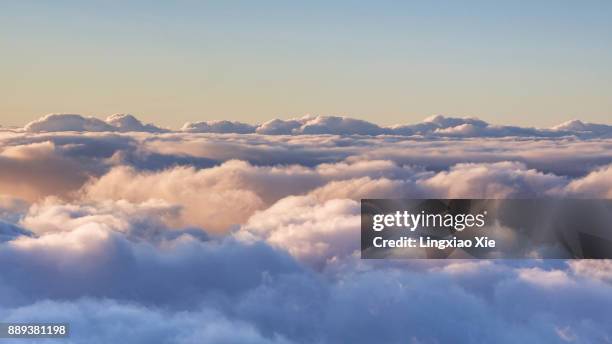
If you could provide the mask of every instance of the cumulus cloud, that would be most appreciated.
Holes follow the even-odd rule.
[[[303,121],[299,120],[287,120],[275,119],[264,123],[257,127],[256,131],[258,134],[271,135],[289,135],[299,128],[303,125]]]
[[[68,131],[91,132],[109,132],[116,131],[127,132],[132,131],[155,132],[162,132],[166,130],[151,124],[144,124],[133,115],[125,114],[117,114],[109,116],[105,121],[94,117],[83,116],[76,114],[50,114],[29,123],[23,129],[28,132],[59,132]]]
[[[158,200],[151,200],[136,204],[123,200],[114,201],[108,200],[89,204],[82,202],[76,204],[63,202],[53,198],[49,198],[41,202],[33,204],[25,214],[19,219],[19,225],[30,230],[37,235],[41,235],[74,231],[81,228],[101,228],[108,231],[122,232],[129,236],[142,237],[152,239],[159,234],[164,234],[164,229],[175,224],[179,214],[180,207]]]
[[[0,306],[5,305],[17,306],[47,299],[73,300],[83,297],[111,298],[173,308],[190,309],[210,298],[213,302],[215,293],[230,295],[256,287],[267,276],[288,273],[299,273],[302,269],[286,255],[261,243],[243,244],[229,238],[212,240],[189,231],[178,231],[177,235],[170,235],[175,229],[164,235],[138,235],[138,233],[160,231],[163,227],[149,228],[155,220],[145,221],[116,213],[103,215],[69,214],[72,224],[58,232],[45,232],[30,236],[22,235],[0,244],[0,261],[4,264],[0,280],[7,293],[0,294]]]
[[[298,166],[292,169],[256,167],[241,161],[229,161],[219,166],[207,169],[198,170],[188,167],[179,167],[158,172],[139,172],[131,168],[119,167],[112,170],[107,174],[87,185],[84,192],[84,198],[97,200],[112,199],[124,199],[134,202],[142,202],[154,199],[160,199],[181,206],[181,217],[184,223],[203,227],[211,231],[225,231],[233,225],[241,224],[255,211],[264,207],[266,202],[270,202],[284,195],[299,192],[309,185],[317,182],[307,170]]]
[[[377,125],[366,121],[346,117],[330,116],[317,116],[312,118],[308,117],[304,119],[301,127],[293,132],[295,133],[304,134],[324,134],[347,135],[379,135],[384,133],[383,129]]]
[[[519,279],[531,284],[546,288],[557,288],[566,286],[573,282],[565,271],[559,270],[544,270],[535,266],[534,268],[528,268],[520,269],[518,272]]]
[[[218,121],[189,122],[184,125],[181,130],[186,132],[207,133],[233,133],[244,134],[251,133],[255,132],[256,127],[248,124],[233,121],[221,120],[216,120]]]
[[[513,162],[500,162],[491,164],[457,164],[448,171],[441,172],[431,177],[417,182],[420,187],[426,188],[429,192],[443,198],[535,198],[544,196],[546,192],[565,184],[564,178],[551,174],[545,174],[533,169],[527,169],[524,164]]]
[[[237,236],[247,240],[253,237],[265,240],[272,245],[283,249],[298,259],[317,266],[322,266],[328,261],[355,253],[359,248],[360,208],[356,201],[337,199],[319,203],[315,198],[306,196],[300,197],[293,196],[281,200],[269,208],[252,216]]]
[[[242,227],[239,237],[248,238],[252,236],[266,241],[274,246],[282,248],[299,260],[314,266],[320,267],[334,260],[343,259],[356,253],[359,248],[359,235],[360,221],[358,201],[363,198],[475,198],[489,199],[554,197],[558,195],[558,190],[566,187],[568,182],[565,178],[528,169],[521,163],[504,162],[491,164],[458,164],[449,171],[434,173],[405,168],[392,179],[388,176],[375,179],[344,174],[345,179],[333,180],[303,196],[291,196],[281,199],[265,210],[257,211]],[[341,163],[318,168],[317,171],[331,171],[345,164]],[[525,271],[525,278],[536,276],[536,272]],[[378,162],[379,166],[384,166],[384,162]],[[512,226],[521,225],[513,222]]]
[[[108,117],[105,122],[116,128],[117,131],[126,132],[164,132],[168,130],[163,129],[152,124],[144,124],[134,116],[129,114],[115,114]]]
[[[612,133],[612,126],[599,124],[585,123],[575,120],[547,129],[490,124],[477,118],[467,117],[449,117],[438,115],[427,118],[420,123],[412,124],[403,124],[386,127],[365,121],[341,116],[326,116],[318,115],[286,120],[274,119],[256,127],[255,131],[260,134],[281,135],[323,134],[344,135],[393,135],[410,136],[414,135],[446,137],[549,137],[578,136],[587,138],[596,137],[610,137]]]
[[[50,114],[29,123],[23,128],[27,131],[32,132],[47,132],[70,131],[91,131],[95,132],[102,131],[111,131],[115,128],[107,123],[99,119],[92,117],[87,117],[75,114]]]
[[[321,164],[314,168],[296,165],[280,166],[255,166],[244,161],[230,160],[218,166],[197,170],[189,167],[181,167],[155,172],[143,172],[127,167],[117,167],[101,177],[93,180],[85,186],[82,193],[84,199],[102,200],[106,199],[119,200],[123,199],[136,202],[159,199],[181,206],[182,224],[199,226],[211,231],[219,232],[226,231],[234,225],[243,224],[255,211],[264,209],[285,196],[304,194],[324,185],[331,181],[364,177],[368,175],[391,178],[409,178],[417,172],[409,166],[401,166],[389,161],[363,161],[351,163]],[[339,198],[340,194],[334,195],[332,191],[333,185],[319,192],[329,198]]]
[[[285,120],[277,119],[254,125],[235,121],[221,120],[193,122],[186,122],[179,131],[197,133],[229,133],[244,134],[257,133],[263,135],[367,135],[371,136],[386,135],[441,137],[534,137],[549,138],[571,136],[586,138],[612,138],[612,126],[603,124],[585,123],[578,120],[572,120],[550,128],[534,128],[491,124],[476,118],[468,117],[450,117],[438,115],[427,118],[420,123],[389,126],[382,126],[366,121],[343,116],[308,115],[303,117]],[[50,114],[27,124],[24,129],[31,132],[88,131],[121,131],[164,132],[168,130],[150,124],[144,124],[132,115],[126,114],[118,114],[110,116],[104,121],[96,118],[73,114]]]
[[[409,198],[421,195],[415,184],[409,180],[403,180],[384,178],[361,177],[344,180],[332,181],[323,186],[312,191],[311,194],[319,200],[324,201],[334,199],[348,199],[357,200],[365,198]]]
[[[65,195],[79,188],[88,178],[87,168],[82,168],[77,162],[62,155],[61,150],[51,142],[41,142],[0,148],[0,195],[10,196],[30,201],[34,201],[48,195]]]
[[[604,281],[612,284],[612,260],[577,260],[569,262],[570,267],[572,272],[577,276],[582,277]]]
[[[585,133],[593,135],[610,136],[612,132],[612,126],[603,124],[598,124],[580,121],[581,120],[571,120],[551,128],[556,131],[565,131],[574,132]]]
[[[597,198],[612,198],[612,165],[608,165],[592,172],[582,178],[578,178],[571,181],[568,186],[567,184],[566,191],[571,194]]]

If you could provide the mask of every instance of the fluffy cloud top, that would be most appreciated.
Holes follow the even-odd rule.
[[[144,124],[133,115],[125,114],[116,114],[110,116],[104,121],[94,117],[89,117],[76,114],[50,114],[29,123],[23,129],[28,132],[57,132],[68,131],[91,132],[110,132],[114,131],[127,132],[131,131],[154,132],[164,132],[166,130],[150,124]]]
[[[236,133],[241,134],[252,133],[256,131],[256,127],[248,124],[233,121],[221,120],[219,121],[214,121],[194,122],[196,123],[189,122],[184,125],[181,130],[187,132],[210,133]]]
[[[578,120],[571,120],[551,128],[554,130],[561,131],[580,132],[596,134],[596,135],[609,136],[612,131],[612,126],[603,124],[597,124],[585,122]]]
[[[134,116],[129,114],[115,114],[108,117],[105,122],[114,127],[116,131],[125,132],[164,132],[168,130],[166,130],[151,124],[144,124]]]
[[[23,128],[29,132],[47,132],[70,131],[92,131],[96,132],[103,131],[113,131],[115,128],[109,124],[99,119],[92,117],[87,117],[75,114],[49,114],[39,119],[29,123]]]

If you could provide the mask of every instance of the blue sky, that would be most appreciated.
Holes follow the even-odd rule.
[[[74,1],[4,1],[0,13],[0,45],[2,53],[0,89],[0,113],[3,125],[20,125],[49,112],[78,113],[101,116],[119,112],[134,113],[144,120],[175,127],[189,120],[230,119],[254,123],[274,118],[296,117],[307,113],[345,115],[386,124],[414,122],[433,114],[475,116],[496,123],[549,126],[574,118],[609,124],[612,112],[612,3],[605,1],[515,1],[503,3],[486,1],[344,2],[219,1],[215,2],[183,1],[80,2]]]

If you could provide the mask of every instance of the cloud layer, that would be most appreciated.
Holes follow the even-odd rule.
[[[417,124],[386,127],[344,117],[310,116],[289,120],[273,120],[257,126],[227,121],[191,123],[176,131],[159,128],[128,115],[114,115],[104,120],[76,115],[49,115],[20,129],[0,132],[0,322],[16,321],[71,322],[74,343],[203,343],[372,343],[517,343],[604,343],[612,341],[612,264],[608,261],[369,261],[359,259],[359,198],[525,198],[558,197],[612,198],[612,140],[610,127],[573,121],[547,130],[492,125],[477,119],[434,117]]]
[[[403,124],[386,127],[362,120],[338,116],[309,115],[299,118],[286,120],[274,119],[264,123],[255,125],[233,121],[222,120],[193,122],[186,123],[179,131],[197,133],[231,133],[244,134],[255,133],[263,135],[319,135],[323,134],[340,135],[367,135],[372,136],[381,135],[453,137],[550,137],[577,136],[585,138],[601,137],[612,138],[612,126],[603,124],[586,123],[579,120],[572,120],[547,129],[501,125],[494,125],[478,119],[469,117],[447,117],[440,115],[430,117],[417,124]],[[73,114],[50,114],[28,124],[22,129],[31,132],[88,131],[120,131],[163,132],[168,130],[149,124],[144,124],[130,114],[116,114],[109,117],[105,121],[96,118]]]

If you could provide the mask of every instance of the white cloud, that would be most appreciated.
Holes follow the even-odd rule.
[[[612,165],[610,165],[594,170],[582,178],[575,179],[570,182],[564,190],[571,195],[577,195],[585,197],[600,198],[612,198]]]
[[[264,202],[253,188],[265,187],[248,179],[249,175],[243,168],[245,163],[234,161],[219,167],[197,171],[192,168],[185,168],[181,167],[155,173],[145,172],[140,173],[130,168],[124,167],[115,168],[99,179],[86,186],[84,198],[94,200],[119,200],[124,199],[138,203],[158,199],[181,206],[181,222],[186,225],[200,226],[208,230],[217,232],[226,230],[231,226],[244,222],[249,215],[264,206]]]
[[[537,267],[531,268],[524,268],[518,270],[518,275],[519,279],[533,285],[546,288],[554,288],[563,287],[572,284],[573,282],[565,271],[559,270],[544,270]]]
[[[537,197],[545,195],[547,191],[565,184],[564,178],[551,174],[545,174],[533,169],[528,169],[524,164],[515,162],[500,162],[491,164],[479,164],[467,163],[454,165],[449,171],[443,171],[429,178],[417,181],[417,185],[427,190],[429,195],[435,195],[442,198],[502,198]]]
[[[108,117],[105,121],[110,125],[116,128],[115,130],[122,132],[163,132],[168,131],[151,124],[144,124],[134,116],[129,114],[115,114]]]
[[[251,133],[255,132],[256,127],[248,124],[233,121],[221,120],[216,121],[192,122],[187,123],[180,129],[185,132],[204,133],[231,133],[244,134]]]
[[[264,123],[257,127],[256,131],[258,134],[269,135],[289,135],[302,126],[303,121],[299,120],[285,120],[275,119]]]
[[[612,133],[612,126],[603,124],[596,124],[582,121],[578,120],[571,120],[551,128],[556,131],[565,131],[583,133],[594,135],[599,135],[609,137]]]
[[[69,131],[91,131],[95,132],[100,131],[112,131],[115,129],[111,125],[101,120],[94,117],[86,117],[75,114],[50,114],[29,123],[23,128],[29,132],[46,132]]]
[[[76,114],[49,114],[29,123],[24,128],[25,131],[38,133],[45,132],[60,132],[67,131],[90,132],[111,132],[115,131],[128,132],[132,131],[151,132],[162,132],[166,130],[151,124],[144,124],[133,115],[125,114],[115,114],[110,116],[104,121],[100,119]]]
[[[255,211],[264,209],[280,199],[292,195],[305,194],[319,187],[324,187],[316,192],[322,198],[343,198],[346,194],[342,184],[327,184],[333,181],[339,181],[371,175],[389,178],[410,178],[417,172],[408,166],[399,166],[389,161],[360,161],[352,163],[322,164],[314,168],[310,168],[297,165],[282,166],[255,166],[243,161],[232,160],[215,167],[198,170],[190,167],[180,167],[154,172],[143,172],[127,167],[117,167],[99,178],[93,180],[83,188],[82,197],[86,200],[119,200],[123,199],[138,203],[158,199],[181,207],[181,224],[199,226],[211,231],[220,232],[227,231],[233,225],[243,224]],[[361,193],[352,195],[356,197],[385,186],[378,183],[369,187],[361,188]]]
[[[612,283],[612,260],[575,260],[568,263],[571,270],[574,274],[580,278],[587,278],[599,280],[607,282]]]
[[[238,234],[239,238],[248,239],[252,237],[265,240],[272,245],[283,249],[298,259],[317,266],[323,266],[327,261],[353,254],[359,249],[360,209],[359,205],[356,201],[336,199],[320,203],[313,197],[306,196],[300,197],[292,196],[282,199],[264,211],[258,212],[251,217]]]

